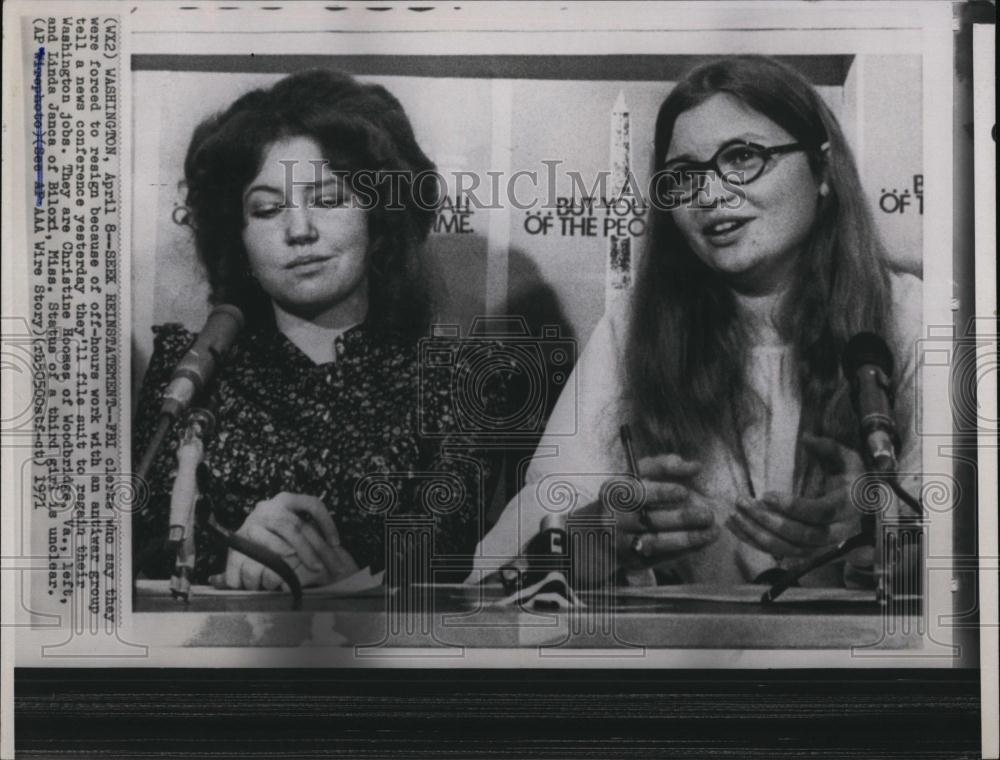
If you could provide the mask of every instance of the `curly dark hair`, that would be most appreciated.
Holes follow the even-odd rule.
[[[203,121],[194,131],[185,159],[186,213],[183,222],[192,228],[197,252],[208,273],[212,303],[231,303],[243,309],[249,324],[260,329],[274,326],[270,299],[251,275],[242,236],[245,221],[242,194],[259,171],[268,147],[282,139],[307,136],[317,142],[330,166],[343,173],[349,186],[364,174],[365,197],[376,199],[368,213],[370,252],[368,327],[413,337],[426,332],[432,310],[419,249],[432,228],[440,196],[438,184],[420,181],[436,168],[416,142],[411,124],[399,101],[382,86],[362,83],[343,73],[318,69],[292,74],[269,88],[252,90],[236,100],[229,108]]]

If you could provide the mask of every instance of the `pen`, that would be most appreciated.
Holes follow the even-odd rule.
[[[628,473],[634,477],[639,479],[639,473],[632,445],[630,428],[628,424],[623,424],[620,428],[620,438],[626,457],[628,469]]]
[[[638,480],[640,477],[632,443],[630,426],[624,423],[620,428],[620,440],[625,453],[629,475]],[[642,536],[636,536],[632,542],[631,549],[636,555],[643,556],[644,546]],[[643,505],[639,511],[639,521],[642,526],[648,529],[652,528],[647,509]]]

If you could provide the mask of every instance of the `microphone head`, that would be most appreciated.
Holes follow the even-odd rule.
[[[894,362],[892,354],[884,340],[876,334],[871,332],[862,332],[853,336],[848,343],[843,353],[842,362],[843,371],[848,378],[853,377],[860,367],[866,365],[874,365],[880,368],[887,377],[891,377],[894,370]]]
[[[231,304],[217,304],[211,311],[206,321],[206,325],[202,332],[211,334],[213,341],[216,335],[225,336],[225,340],[232,343],[245,326],[245,319],[241,309]]]
[[[216,315],[228,316],[235,321],[238,330],[242,330],[245,323],[244,315],[240,309],[234,305],[225,303],[215,305],[208,318],[210,319]]]
[[[177,419],[189,407],[195,398],[214,376],[220,364],[231,349],[244,325],[244,317],[240,309],[230,304],[220,304],[213,308],[202,330],[188,350],[178,363],[171,379],[163,393],[162,413]]]
[[[243,330],[245,323],[244,315],[239,308],[231,304],[219,304],[213,308],[199,337],[196,344],[204,350],[214,351],[221,355],[227,354],[235,342],[239,334]]]

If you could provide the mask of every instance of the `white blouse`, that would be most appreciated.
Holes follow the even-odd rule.
[[[508,504],[496,524],[479,544],[470,581],[475,583],[518,555],[538,530],[542,518],[548,513],[563,513],[596,500],[602,482],[627,470],[618,432],[624,418],[622,398],[625,336],[627,329],[627,305],[607,312],[596,328],[555,407],[546,430],[528,468],[524,487]],[[793,493],[795,460],[801,407],[792,348],[786,345],[753,346],[749,355],[748,381],[761,403],[757,414],[742,436],[746,465],[720,441],[708,448],[694,485],[717,504],[716,524],[722,526],[735,509],[736,498],[751,496],[747,476],[757,497],[769,491]],[[919,442],[913,432],[915,343],[922,326],[921,296],[923,282],[911,275],[892,275],[895,334],[887,340],[896,360],[896,422],[904,444],[900,459],[900,472],[919,472],[920,464]],[[774,557],[749,546],[723,527],[716,542],[657,567],[686,583],[738,584],[748,582],[777,563]],[[811,585],[842,585],[842,566],[831,566],[812,573],[804,580]],[[653,573],[642,571],[629,575],[630,583],[649,583]]]

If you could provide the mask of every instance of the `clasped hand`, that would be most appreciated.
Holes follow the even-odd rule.
[[[340,544],[338,531],[324,504],[315,496],[283,492],[270,499],[258,502],[236,534],[261,545],[280,555],[296,574],[303,586],[314,586],[332,582],[356,572],[358,568],[353,558]],[[285,585],[277,573],[236,550],[229,549],[225,574],[225,585],[232,589],[275,590]]]
[[[716,508],[712,500],[694,488],[692,481],[702,465],[673,454],[642,458],[637,464],[642,486],[642,502],[636,510],[612,510],[616,521],[617,550],[621,565],[627,568],[650,566],[711,544],[719,537],[719,528],[715,523]]]
[[[725,524],[737,538],[758,549],[778,557],[803,558],[813,556],[855,534],[860,530],[860,514],[850,498],[850,490],[854,481],[864,470],[858,454],[828,438],[803,434],[801,441],[809,455],[816,459],[828,477],[828,489],[824,494],[813,498],[768,492],[756,500],[741,498],[736,501],[737,512]]]

